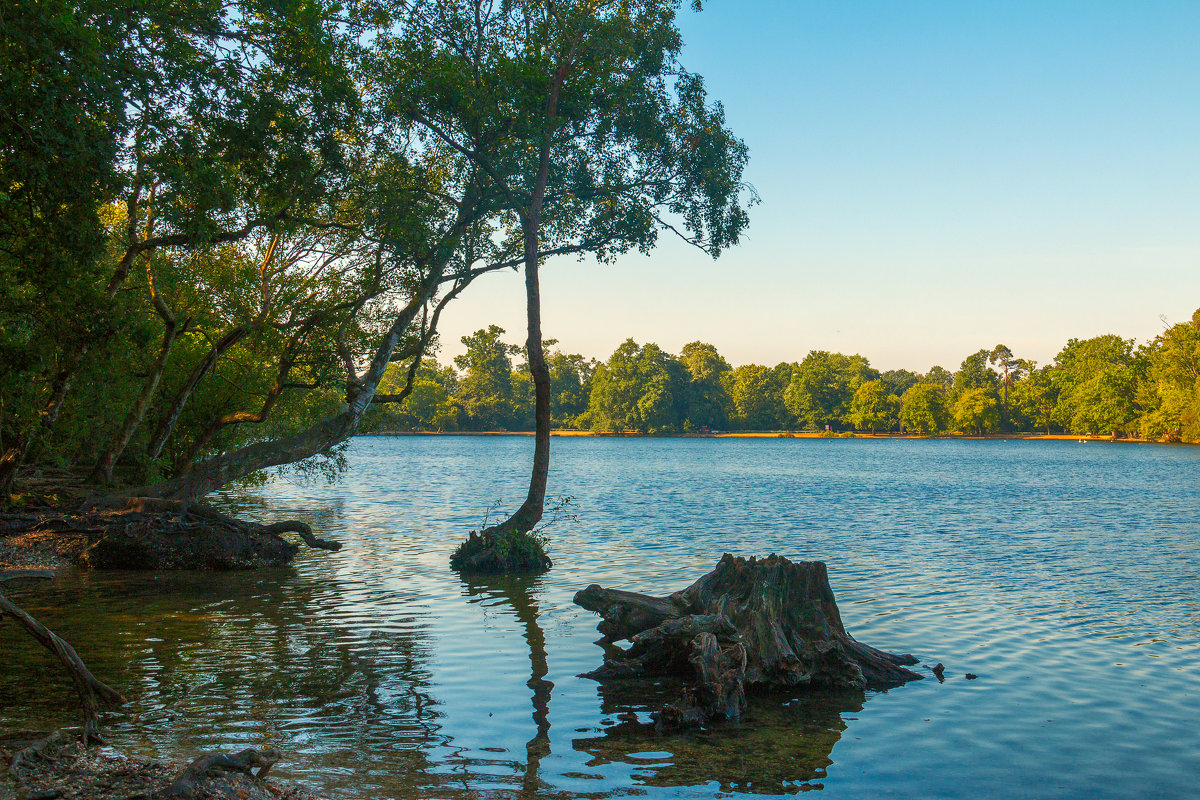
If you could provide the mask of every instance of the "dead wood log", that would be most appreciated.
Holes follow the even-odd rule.
[[[214,779],[219,779],[230,773],[251,776],[257,781],[263,779],[282,754],[277,750],[270,748],[260,749],[248,748],[237,753],[231,754],[219,751],[203,754],[192,761],[172,784],[163,791],[162,798],[189,798],[209,795],[205,790]]]
[[[689,726],[717,719],[737,719],[744,705],[744,688],[775,690],[885,690],[922,677],[902,666],[918,663],[912,656],[887,653],[858,642],[844,629],[823,562],[794,562],[778,556],[744,559],[726,553],[714,569],[685,589],[664,598],[590,586],[576,594],[574,602],[604,617],[598,628],[607,641],[630,639],[629,649],[611,648],[603,666],[588,676],[599,680],[674,675],[686,677],[691,683],[680,700],[667,705],[655,719],[662,728]]]
[[[83,741],[85,746],[92,740],[100,741],[98,711],[100,702],[110,706],[124,705],[125,700],[120,693],[95,678],[69,643],[59,637],[18,606],[0,594],[0,611],[16,621],[40,643],[52,652],[68,671],[80,697],[80,702],[83,719]]]

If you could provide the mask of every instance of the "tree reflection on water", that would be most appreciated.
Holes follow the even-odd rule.
[[[541,760],[550,754],[550,737],[549,704],[554,684],[546,679],[548,664],[544,633],[538,622],[539,610],[535,597],[540,581],[536,576],[518,576],[478,576],[462,577],[469,597],[502,599],[510,606],[523,626],[523,636],[530,650],[531,676],[527,684],[532,690],[532,716],[536,733],[526,744],[526,762],[522,779],[520,796],[537,796],[553,788],[539,778]]]

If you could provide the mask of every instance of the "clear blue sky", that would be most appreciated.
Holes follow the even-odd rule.
[[[710,341],[733,365],[799,360],[813,348],[863,354],[878,368],[926,369],[935,363],[954,369],[970,352],[1004,342],[1020,356],[1048,362],[1069,338],[1111,333],[1146,341],[1161,330],[1160,314],[1178,323],[1200,306],[1200,2],[896,2],[709,0],[703,13],[681,12],[685,67],[705,76],[711,96],[724,103],[729,125],[751,148],[747,178],[761,194],[745,242],[716,261],[666,240],[652,256],[628,256],[615,265],[553,260],[543,271],[544,332],[567,350],[604,359],[628,336],[676,352],[688,341]],[[519,275],[507,274],[480,280],[445,313],[442,361],[462,351],[459,337],[490,322],[506,327],[512,342],[524,341],[523,291]]]

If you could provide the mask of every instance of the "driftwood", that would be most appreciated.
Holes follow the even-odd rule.
[[[230,754],[218,751],[204,754],[192,761],[173,783],[162,792],[162,797],[179,799],[201,796],[210,796],[214,781],[222,781],[230,777],[251,776],[256,781],[261,781],[282,755],[278,750],[267,748],[261,750],[249,748],[236,753]],[[226,796],[237,796],[236,789],[230,786],[231,791]]]
[[[23,536],[51,540],[57,553],[84,567],[100,569],[238,569],[289,564],[299,549],[280,534],[295,533],[310,547],[335,551],[342,545],[316,537],[308,524],[296,520],[263,525],[239,520],[204,505],[157,498],[132,497],[95,500],[73,510],[59,509],[38,514],[3,515],[0,519],[0,535],[16,541]]]
[[[94,677],[72,646],[0,593],[0,612],[16,621],[41,644],[53,653],[69,673],[80,697],[80,704],[83,717],[83,741],[85,745],[93,740],[99,741],[99,704],[118,706],[124,704],[125,700],[120,693]]]
[[[598,627],[606,643],[628,638],[632,644],[626,651],[611,646],[603,666],[586,676],[598,679],[650,679],[669,674],[689,679],[681,698],[667,705],[654,717],[660,730],[692,726],[715,720],[736,720],[745,706],[745,689],[785,690],[885,690],[922,677],[903,666],[918,663],[914,656],[889,654],[858,642],[844,630],[823,562],[793,562],[779,556],[745,559],[725,554],[714,570],[685,589],[664,598],[590,586],[575,595],[575,603],[604,617]]]

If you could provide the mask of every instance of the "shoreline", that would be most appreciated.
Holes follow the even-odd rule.
[[[1167,441],[1156,439],[1094,435],[1015,433],[976,435],[958,434],[939,434],[929,435],[901,433],[835,432],[805,431],[738,431],[734,432],[645,434],[636,432],[591,431],[564,429],[551,430],[551,437],[573,438],[664,439],[835,439],[908,440],[927,439],[973,441],[995,440],[1100,442],[1130,444],[1200,446],[1200,441]],[[447,436],[484,437],[534,437],[534,431],[378,431],[355,434],[362,437]]]
[[[148,758],[129,755],[108,745],[83,747],[75,731],[63,729],[43,737],[40,732],[24,731],[0,732],[0,761],[14,762],[0,768],[0,797],[57,798],[61,800],[116,800],[169,797],[179,800],[205,800],[209,798],[240,798],[244,800],[319,800],[323,798],[305,785],[288,780],[278,781],[266,774],[281,755],[278,751],[249,749],[236,753],[213,751],[185,760],[178,758]]]

